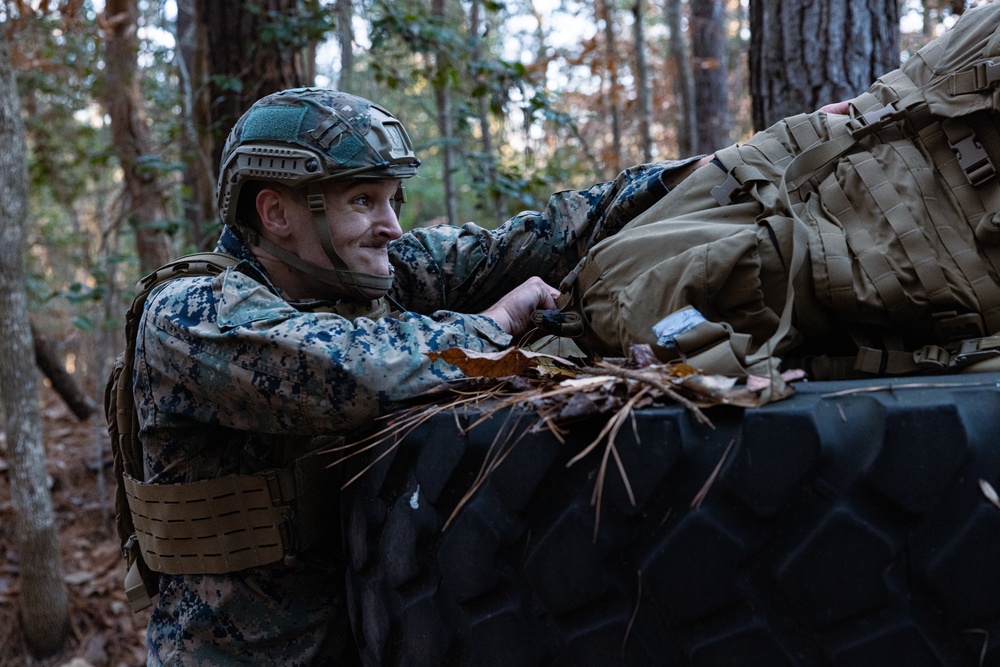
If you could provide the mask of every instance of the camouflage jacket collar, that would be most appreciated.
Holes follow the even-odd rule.
[[[235,269],[262,284],[270,291],[283,299],[300,312],[333,312],[352,319],[363,316],[374,319],[390,314],[390,309],[385,298],[367,302],[358,302],[351,300],[334,301],[319,299],[295,300],[289,299],[273,284],[265,269],[251,250],[248,244],[233,230],[227,226],[223,230],[214,251],[233,256],[241,261]]]

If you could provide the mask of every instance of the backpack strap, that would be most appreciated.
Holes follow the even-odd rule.
[[[1000,371],[1000,335],[967,339],[955,345],[944,346],[932,344],[913,351],[883,347],[860,346],[856,354],[839,356],[821,355],[787,359],[791,367],[804,369],[814,380],[838,380],[887,375],[929,375],[960,372],[967,373]]]
[[[143,562],[124,481],[128,477],[139,480],[144,479],[142,449],[138,437],[139,425],[134,403],[132,378],[138,326],[147,299],[155,287],[169,280],[182,277],[217,275],[238,263],[237,259],[220,253],[205,252],[189,255],[173,260],[142,279],[137,285],[137,293],[125,317],[125,347],[113,366],[105,391],[105,410],[113,454],[115,476],[118,481],[115,499],[116,524],[128,570],[125,584],[129,602],[135,612],[151,605],[151,598],[158,590],[157,575]]]
[[[1000,59],[988,59],[976,63],[968,69],[953,73],[948,76],[947,82],[949,94],[953,96],[978,93],[994,88],[1000,81]]]

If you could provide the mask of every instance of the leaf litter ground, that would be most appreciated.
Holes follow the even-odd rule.
[[[18,619],[19,574],[27,566],[18,555],[9,481],[7,444],[0,426],[0,595],[0,667],[26,666],[119,667],[145,664],[145,628],[149,613],[133,614],[128,606],[122,584],[125,570],[114,525],[113,491],[110,454],[105,443],[100,462],[97,455],[96,438],[106,438],[103,412],[99,411],[83,422],[77,420],[53,391],[47,386],[40,391],[46,462],[61,547],[63,569],[69,592],[70,616],[70,634],[63,652],[43,660],[33,660],[27,649]]]

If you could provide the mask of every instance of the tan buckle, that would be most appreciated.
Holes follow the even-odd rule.
[[[973,133],[953,144],[949,141],[950,145],[956,156],[958,163],[965,173],[970,183],[974,186],[979,186],[995,176],[996,171],[986,151]]]
[[[139,569],[139,563],[135,560],[128,569],[124,582],[127,599],[134,614],[151,606],[153,601],[148,593]]]
[[[983,360],[989,358],[1000,356],[1000,334],[986,337],[963,341],[958,352],[954,357],[952,364],[957,367],[966,366]]]
[[[988,61],[977,63],[973,68],[975,81],[976,91],[981,91],[989,88],[1000,82],[1000,62]]]
[[[315,212],[321,212],[325,210],[325,202],[324,195],[322,191],[310,192],[307,195],[307,203],[310,211]]]
[[[933,370],[942,370],[948,367],[952,361],[951,355],[947,349],[937,345],[926,345],[913,352],[913,359],[917,366],[923,368],[929,368]]]
[[[856,140],[860,139],[882,129],[888,125],[904,118],[906,114],[905,110],[897,109],[893,102],[878,109],[874,109],[852,119],[848,124],[848,129],[852,137]]]
[[[738,196],[745,192],[747,185],[737,180],[732,169],[727,172],[725,180],[720,184],[713,187],[711,191],[712,196],[720,206],[726,206],[736,202]]]
[[[934,315],[934,334],[937,341],[944,343],[953,343],[982,338],[985,334],[985,329],[981,315],[974,313],[957,314],[954,310]]]
[[[969,68],[961,71],[951,73],[947,78],[948,94],[952,96],[980,93],[994,87],[1000,79],[1000,63],[992,60],[988,60],[976,63]]]

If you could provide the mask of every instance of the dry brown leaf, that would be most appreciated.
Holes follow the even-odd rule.
[[[433,361],[440,359],[459,368],[468,377],[480,377],[497,379],[521,374],[528,369],[541,366],[551,369],[558,369],[561,365],[572,366],[571,362],[549,355],[533,352],[516,347],[512,347],[503,351],[494,353],[484,353],[458,348],[450,348],[440,352],[430,352],[425,355]]]
[[[631,346],[629,350],[631,358],[636,365],[640,368],[653,365],[658,365],[660,362],[653,351],[652,347],[648,344],[636,344]]]
[[[699,375],[700,371],[696,368],[686,363],[674,363],[666,366],[666,371],[669,376],[676,378],[681,378],[693,375]]]
[[[604,389],[609,390],[618,381],[615,377],[598,375],[596,376],[588,376],[561,381],[559,386],[570,388],[577,391]]]
[[[761,391],[769,386],[771,382],[769,378],[765,377],[751,375],[747,377],[747,388],[753,391]],[[805,372],[800,369],[793,369],[781,373],[782,380],[787,383],[805,378]]]
[[[759,407],[762,403],[760,394],[745,387],[736,385],[734,379],[723,376],[706,376],[698,374],[694,374],[679,379],[675,382],[692,395],[692,399],[701,407],[710,407],[714,405],[731,405],[741,407]]]

